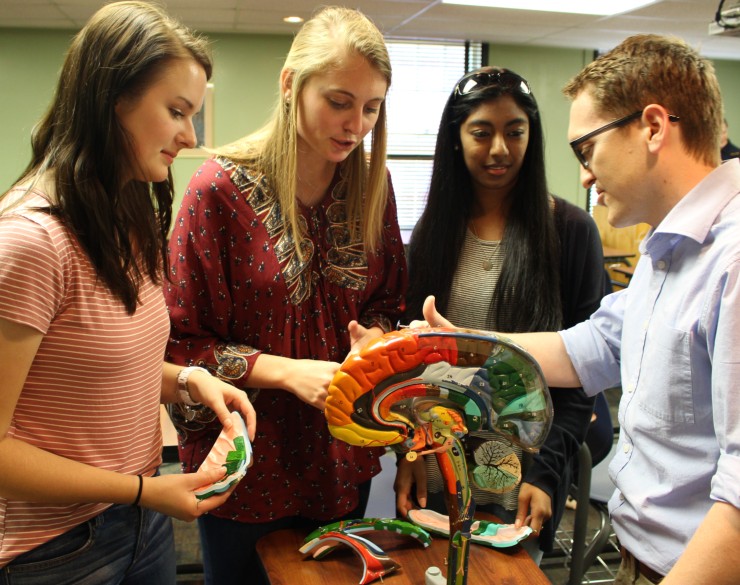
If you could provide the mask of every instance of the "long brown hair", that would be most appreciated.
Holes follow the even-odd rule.
[[[165,182],[151,183],[129,180],[134,161],[131,141],[115,114],[116,103],[123,98],[136,99],[154,83],[174,59],[192,59],[202,66],[208,79],[213,71],[206,41],[195,35],[152,4],[134,1],[110,3],[97,11],[73,40],[64,60],[55,94],[47,111],[35,128],[32,137],[32,159],[18,182],[32,182],[44,176],[50,178],[55,192],[50,211],[61,219],[74,234],[89,257],[99,277],[124,304],[129,314],[135,313],[140,284],[145,276],[159,284],[166,255],[166,239],[171,220],[174,189],[171,172]]]

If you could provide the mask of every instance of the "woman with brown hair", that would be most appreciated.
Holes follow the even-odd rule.
[[[222,471],[157,476],[162,447],[159,404],[183,401],[208,405],[226,425],[230,409],[241,411],[254,434],[254,411],[245,395],[215,377],[162,362],[170,325],[162,293],[162,272],[173,190],[169,167],[180,149],[194,146],[193,116],[201,108],[212,66],[205,42],[147,2],[119,2],[102,7],[75,37],[66,57],[52,104],[33,133],[33,158],[17,183],[0,198],[0,433],[0,582],[12,584],[163,584],[175,582],[175,552],[170,515],[189,521],[220,504],[229,494],[199,502],[194,491],[221,478]]]

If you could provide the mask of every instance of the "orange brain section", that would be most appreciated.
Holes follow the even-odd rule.
[[[402,375],[422,364],[430,364],[442,361],[454,364],[457,360],[458,350],[455,338],[431,335],[420,336],[412,330],[404,330],[390,333],[371,342],[358,353],[347,358],[335,376],[329,388],[325,414],[332,433],[339,438],[355,445],[388,445],[401,441],[405,435],[400,432],[398,424],[387,421],[387,431],[364,427],[353,421],[351,417],[361,396],[373,391],[380,383],[392,376]],[[387,407],[380,411],[387,414]]]

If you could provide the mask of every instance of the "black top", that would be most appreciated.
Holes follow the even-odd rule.
[[[546,552],[551,551],[555,531],[562,517],[569,488],[573,480],[574,468],[580,446],[586,436],[594,406],[594,398],[589,398],[581,388],[550,388],[554,411],[553,424],[544,445],[537,454],[531,457],[524,472],[523,481],[536,486],[549,494],[552,500],[553,517],[544,524],[539,536],[540,548]],[[564,328],[568,328],[587,319],[597,309],[604,294],[611,291],[610,281],[603,263],[603,250],[597,226],[587,212],[556,196],[554,218],[561,249],[560,268],[561,297]],[[419,315],[407,315],[408,319],[423,318]],[[409,269],[412,273],[415,266],[409,265]]]
[[[546,552],[551,551],[554,535],[562,517],[569,488],[573,480],[573,470],[581,444],[584,440],[589,426],[595,398],[587,397],[581,388],[551,388],[550,392],[555,413],[552,426],[545,443],[524,474],[523,481],[535,485],[552,497],[553,517],[543,525],[540,535],[540,548]],[[597,226],[587,212],[560,198],[556,198],[555,217],[556,228],[561,242],[560,277],[564,328],[569,328],[587,319],[598,307],[603,296],[612,290],[603,261],[603,250]]]
[[[740,158],[740,149],[735,145],[728,139],[727,143],[721,150],[721,158],[723,161],[728,160],[734,158]]]

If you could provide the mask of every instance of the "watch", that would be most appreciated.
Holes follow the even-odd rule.
[[[196,366],[190,366],[181,369],[177,376],[177,395],[181,403],[188,406],[198,406],[201,404],[193,400],[190,394],[188,384],[188,378],[193,371],[200,370],[210,375],[210,373],[204,368]]]

